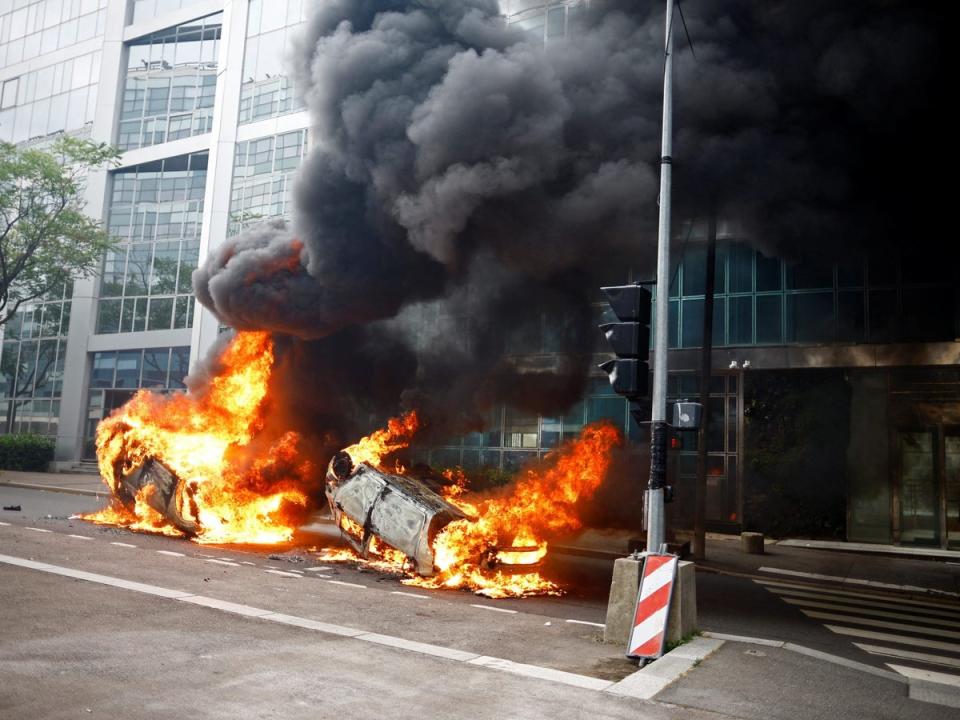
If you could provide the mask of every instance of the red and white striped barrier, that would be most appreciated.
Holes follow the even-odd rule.
[[[662,657],[665,642],[669,609],[678,566],[678,557],[673,555],[647,554],[645,558],[632,630],[627,653],[627,657],[649,659]]]

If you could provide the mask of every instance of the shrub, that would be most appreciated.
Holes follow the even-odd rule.
[[[6,435],[0,436],[0,469],[20,471],[45,471],[49,462],[53,460],[55,443],[51,438],[28,434]]]

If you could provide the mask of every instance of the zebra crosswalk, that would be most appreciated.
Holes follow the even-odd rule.
[[[856,648],[874,657],[887,668],[907,677],[922,677],[946,684],[960,686],[960,603],[898,597],[892,593],[841,589],[821,584],[809,584],[776,579],[754,581],[809,618],[822,623],[829,631],[849,639]]]

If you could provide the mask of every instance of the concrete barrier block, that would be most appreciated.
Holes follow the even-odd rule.
[[[747,554],[764,554],[764,536],[762,533],[750,532],[743,532],[741,535],[741,550]]]
[[[642,561],[628,557],[615,559],[604,632],[604,642],[622,645],[625,649],[629,638],[639,587]]]
[[[696,586],[695,563],[687,561],[682,561],[678,563],[677,577],[671,601],[667,633],[667,643],[676,643],[695,632],[698,624],[696,597]]]

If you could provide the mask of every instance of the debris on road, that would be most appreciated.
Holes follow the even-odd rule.
[[[11,505],[9,506],[3,506],[3,510],[6,511],[20,512],[21,510],[21,505]]]

